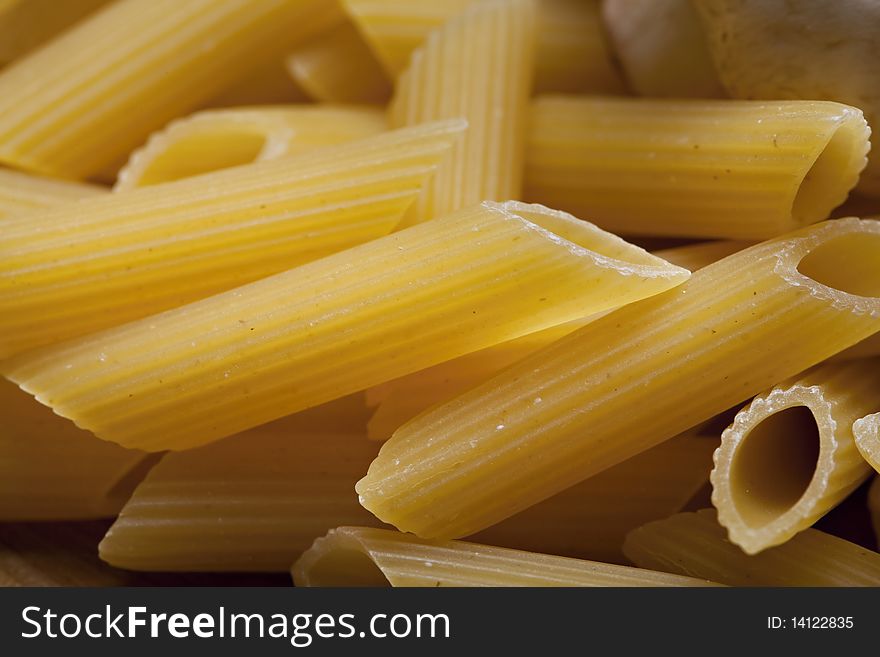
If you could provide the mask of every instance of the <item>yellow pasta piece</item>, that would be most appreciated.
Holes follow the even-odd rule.
[[[860,109],[831,102],[795,101],[676,101],[608,99],[581,97],[541,97],[533,103],[528,145],[525,190],[525,198],[587,217],[608,229],[621,233],[744,239],[765,239],[829,217],[831,210],[845,200],[866,163],[870,132]]]
[[[624,545],[624,553],[638,566],[707,579],[733,586],[880,586],[880,554],[844,540],[813,529],[807,529],[784,544],[750,557],[726,539],[724,529],[717,523],[714,509],[706,509],[693,513],[682,513],[660,521],[650,523],[630,533]]]
[[[377,408],[367,424],[367,436],[372,440],[386,440],[404,423],[435,404],[445,401],[487,379],[504,368],[575,330],[590,320],[573,320],[440,363],[434,366],[381,384],[368,390],[368,398]]]
[[[873,469],[880,473],[880,413],[875,413],[858,419],[853,424],[852,429],[855,439],[855,443],[861,455]],[[875,394],[876,398],[880,396]]]
[[[205,111],[174,121],[161,131],[153,134],[144,146],[133,152],[125,166],[120,171],[114,190],[124,191],[143,186],[172,181],[225,168],[313,151],[319,147],[338,144],[375,135],[386,130],[385,118],[380,110],[365,107],[315,106],[261,107]]]
[[[737,415],[732,425],[724,431],[711,476],[713,487],[712,502],[718,511],[719,522],[727,528],[730,540],[750,555],[782,543],[813,524],[840,502],[869,477],[871,469],[860,456],[853,437],[853,422],[867,413],[880,409],[880,359],[837,364],[827,364],[811,370],[795,380],[781,383],[757,397]]]
[[[876,539],[880,544],[880,477],[875,477],[868,491],[868,504]]]
[[[122,194],[108,195],[42,213],[4,221],[4,239],[0,246],[0,357],[138,318],[234,287],[389,233],[465,127],[462,121],[448,121],[392,132],[295,158],[257,163]]]
[[[391,126],[415,125],[426,121],[462,117],[468,120],[468,131],[461,143],[454,147],[451,156],[424,191],[401,225],[408,225],[436,217],[484,200],[501,200],[521,197],[524,152],[535,34],[533,0],[492,0],[472,6],[429,35],[425,45],[413,54],[409,68],[399,78],[389,112]]]
[[[22,168],[68,177],[85,178],[102,170],[143,142],[150,132],[192,109],[247,73],[341,20],[338,4],[324,0],[192,0],[121,0],[95,14],[0,73],[0,161]]]
[[[378,524],[358,503],[352,486],[375,454],[376,447],[363,439],[362,434],[325,433],[311,409],[311,430],[294,416],[259,427],[201,448],[167,454],[137,488],[100,545],[100,557],[113,566],[136,570],[165,571],[250,571],[287,572],[292,562],[319,536],[341,523]],[[348,411],[331,402],[323,415]]]
[[[368,404],[377,407],[367,426],[367,436],[373,440],[386,440],[403,424],[431,406],[446,401],[486,380],[507,366],[544,347],[602,315],[596,315],[582,320],[576,320],[463,356],[401,378],[381,384],[367,391]],[[720,241],[656,251],[655,255],[685,269],[696,270],[746,247],[746,242]]]
[[[0,435],[0,521],[82,519],[115,516],[154,460],[145,453],[126,449],[97,439],[68,420],[61,418],[10,382],[0,379],[0,417],[2,424]]]
[[[203,104],[203,108],[239,108],[258,105],[305,103],[310,100],[308,95],[291,79],[283,58],[279,57],[256,70],[252,71],[243,79],[226,88],[219,94]]]
[[[431,542],[389,530],[361,527],[338,527],[320,539],[293,565],[292,573],[296,586],[484,587],[489,586],[547,587],[554,586],[637,586],[650,587],[673,586],[714,586],[712,582],[629,567],[488,546],[459,541]]]
[[[5,373],[57,412],[102,437],[127,446],[154,450],[191,448],[496,343],[658,293],[686,280],[688,273],[588,223],[539,205],[484,203],[180,308],[60,345],[32,351],[4,364]]]
[[[592,477],[469,538],[476,542],[513,548],[615,563],[628,563],[622,553],[623,541],[628,532],[648,522],[664,518],[683,509],[688,502],[707,482],[713,453],[718,444],[717,438],[693,434],[679,436],[654,447]]]
[[[535,89],[544,92],[573,92],[620,93],[624,87],[611,55],[599,15],[599,3],[595,0],[541,0],[538,5],[535,74]],[[408,65],[412,52],[422,45],[430,33],[475,3],[473,0],[343,0],[344,5],[391,77],[396,78]]]
[[[880,311],[880,222],[852,218],[827,222],[742,251],[697,271],[687,283],[662,295],[624,307],[570,334],[448,403],[429,410],[399,429],[382,450],[357,488],[363,504],[383,521],[424,537],[457,537],[476,532],[703,421],[782,379],[792,376],[878,330]]]
[[[391,85],[384,71],[354,25],[347,21],[327,35],[319,37],[293,51],[285,60],[287,69],[296,84],[316,100],[327,102],[352,103],[385,103],[391,95]]]
[[[73,201],[83,198],[100,195],[106,192],[104,188],[94,185],[50,179],[6,169],[0,169],[0,222],[13,215],[49,208],[56,203]]]
[[[604,23],[630,86],[638,95],[654,97],[692,98],[724,98],[726,94],[715,70],[700,20],[690,0],[606,0],[602,5]]]
[[[109,0],[30,0],[2,0],[0,4],[0,66],[13,61],[54,37],[61,32],[106,4]]]

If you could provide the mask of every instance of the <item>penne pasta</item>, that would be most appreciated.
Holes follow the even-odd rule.
[[[724,98],[726,94],[715,70],[700,20],[690,0],[606,0],[602,5],[604,23],[630,87],[640,96],[680,98]]]
[[[807,529],[786,543],[753,556],[747,555],[726,539],[724,530],[717,522],[714,510],[706,509],[693,513],[677,514],[667,519],[650,523],[630,533],[624,545],[624,553],[638,566],[694,577],[705,578],[732,586],[809,586],[816,587],[839,586],[880,586],[880,554],[844,540],[813,529]]]
[[[386,440],[403,424],[430,407],[448,400],[488,379],[506,367],[557,340],[599,317],[598,315],[550,328],[481,350],[379,385],[367,391],[369,403],[376,408],[367,425],[367,437],[373,440]],[[655,255],[682,268],[696,270],[746,247],[746,242],[720,241],[656,251]]]
[[[827,218],[833,208],[843,203],[865,165],[870,133],[860,109],[830,102],[794,101],[681,101],[606,99],[582,97],[542,97],[533,102],[526,160],[525,199],[557,207],[597,222],[607,229],[628,234],[661,235],[757,240],[766,239]]]
[[[8,169],[0,169],[0,222],[12,216],[48,208],[58,203],[71,201],[103,194],[106,190],[99,186],[40,177]]]
[[[239,109],[257,105],[270,105],[307,103],[310,99],[304,90],[297,86],[288,73],[288,71],[282,56],[253,71],[245,78],[227,87],[220,93],[204,103],[202,109]]]
[[[165,310],[278,272],[389,233],[465,127],[462,121],[448,121],[397,131],[291,159],[257,163],[146,189],[106,196],[4,222],[4,240],[0,247],[0,358]]]
[[[473,6],[429,35],[425,44],[413,54],[410,65],[398,80],[394,96],[389,109],[389,121],[392,126],[416,125],[428,121],[460,117],[468,119],[468,131],[461,143],[454,147],[450,158],[437,172],[401,225],[408,225],[437,217],[484,200],[501,200],[520,197],[535,33],[533,0],[491,0]]]
[[[871,469],[860,456],[853,435],[853,422],[869,412],[880,410],[880,360],[872,359],[845,363],[820,365],[792,381],[783,382],[757,397],[738,413],[733,423],[724,431],[711,476],[713,488],[712,502],[718,511],[718,521],[727,529],[730,540],[750,555],[785,542],[814,523],[844,499],[870,476]]]
[[[614,563],[628,563],[622,552],[623,541],[628,532],[648,522],[661,519],[682,510],[691,498],[707,483],[717,439],[702,435],[691,434],[679,436],[654,447],[563,491],[544,501],[474,535],[468,539],[480,543]]]
[[[15,60],[31,51],[38,46],[48,41],[106,4],[108,0],[11,0],[0,1],[0,67]]]
[[[125,191],[138,187],[173,181],[225,168],[312,152],[323,146],[335,145],[372,136],[385,131],[386,123],[381,110],[364,107],[305,106],[243,108],[205,111],[174,121],[161,131],[153,134],[144,146],[133,152],[125,166],[120,170],[114,191]]]
[[[194,447],[496,343],[661,292],[686,280],[689,273],[565,213],[515,202],[485,203],[177,309],[60,345],[33,351],[4,363],[5,374],[59,413],[103,438],[152,451]]]
[[[65,177],[86,178],[117,162],[155,130],[181,114],[185,114],[243,76],[342,19],[336,3],[323,0],[265,0],[255,3],[244,0],[121,0],[96,13],[0,73],[0,162],[31,170]]]
[[[530,586],[534,587],[571,586],[714,586],[712,582],[629,567],[494,547],[459,541],[432,542],[389,530],[363,527],[339,527],[318,538],[293,566],[292,573],[296,586],[347,586],[440,587]]]
[[[399,429],[383,448],[357,487],[363,505],[383,521],[423,537],[463,537],[493,524],[703,421],[778,381],[798,373],[878,330],[880,319],[880,222],[850,218],[823,223],[744,250],[696,272],[689,282],[660,296],[626,306],[568,335],[448,403],[429,410]]]
[[[10,382],[0,379],[0,416],[2,423],[0,434],[0,521],[68,520],[108,517],[116,515],[154,460],[145,453],[126,449],[97,439],[68,420],[61,418]]]
[[[620,93],[625,89],[614,62],[599,16],[599,3],[595,0],[541,0],[538,5],[535,74],[535,89],[542,92],[571,92]],[[408,67],[411,54],[424,43],[429,34],[477,2],[470,0],[343,0],[346,9],[390,76],[395,78]]]
[[[852,428],[856,446],[864,460],[875,470],[880,474],[880,413],[875,413],[858,419],[853,423]],[[875,399],[877,397],[875,388]]]
[[[378,524],[358,503],[353,486],[377,450],[358,433],[328,433],[324,420],[338,423],[337,415],[353,418],[363,417],[363,406],[356,410],[346,399],[304,412],[305,420],[294,415],[201,448],[166,454],[136,490],[99,546],[101,559],[114,566],[134,570],[163,571],[248,571],[287,572],[293,560],[310,546],[313,540],[340,523]]]
[[[299,87],[303,89],[315,100],[334,103],[385,103],[391,96],[391,85],[384,71],[354,25],[347,21],[327,35],[323,35],[299,47],[286,57],[285,62],[288,72]]]

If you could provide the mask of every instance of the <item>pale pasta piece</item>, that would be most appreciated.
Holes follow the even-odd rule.
[[[619,309],[535,353],[452,401],[427,411],[399,429],[384,446],[357,488],[363,504],[383,521],[424,537],[462,537],[491,525],[672,436],[813,365],[878,330],[880,314],[880,222],[852,218],[826,222],[737,253],[696,272],[688,282],[664,294]]]
[[[264,425],[201,448],[167,454],[138,487],[99,546],[101,558],[112,565],[133,570],[166,571],[248,571],[287,572],[292,562],[319,536],[341,523],[378,524],[358,503],[353,487],[377,449],[359,433],[326,433],[311,408],[311,428],[306,428],[295,416]],[[325,414],[347,412],[331,402]]]
[[[114,444],[99,440],[89,433],[77,428],[72,422],[58,416],[10,382],[0,379],[0,418],[2,425],[0,432],[0,522],[100,518],[115,516],[155,459],[143,452],[125,449]]]
[[[679,436],[654,447],[565,490],[542,502],[472,536],[467,539],[481,543],[615,563],[628,563],[622,553],[623,540],[628,532],[648,522],[661,519],[682,510],[691,498],[707,483],[712,461],[712,453],[718,444],[717,438],[696,434]]]
[[[875,413],[858,419],[853,423],[852,430],[855,437],[855,443],[861,455],[870,466],[880,474],[880,413]],[[874,396],[880,398],[880,394]]]
[[[381,110],[364,107],[319,106],[296,106],[257,107],[205,111],[174,121],[162,130],[153,134],[145,145],[132,153],[126,165],[120,171],[114,191],[124,191],[139,187],[172,181],[225,168],[310,152],[320,147],[339,144],[375,135],[386,130],[385,118]]]
[[[434,542],[389,530],[363,527],[338,527],[316,541],[292,566],[293,583],[299,586],[487,587],[573,587],[653,587],[716,586],[713,582],[636,568],[456,541]]]
[[[598,315],[581,320],[576,320],[460,357],[398,379],[381,384],[367,391],[368,403],[376,408],[367,425],[367,436],[373,440],[386,440],[402,425],[433,405],[446,401],[488,379],[507,366],[544,347],[602,315]],[[653,252],[659,257],[678,266],[693,271],[747,247],[747,243],[728,241],[718,241],[667,249]]]
[[[499,342],[659,293],[685,281],[690,274],[588,223],[556,211],[511,201],[504,203],[484,203],[197,302],[57,346],[35,350],[4,363],[4,373],[53,409],[103,438],[151,451],[194,447]]]
[[[807,529],[784,544],[750,557],[726,538],[724,528],[717,524],[715,510],[705,509],[694,513],[682,513],[660,521],[650,523],[630,533],[624,545],[624,553],[638,566],[694,577],[705,578],[732,586],[808,586],[817,587],[840,586],[880,586],[880,554],[831,535],[812,529]]]
[[[713,488],[712,502],[718,511],[719,522],[727,529],[730,540],[750,555],[785,542],[814,523],[844,499],[870,476],[871,469],[859,454],[853,435],[853,422],[870,412],[880,410],[880,359],[821,365],[792,380],[780,383],[756,398],[738,413],[732,424],[724,431],[711,476]]]
[[[630,87],[640,96],[682,98],[724,98],[726,94],[715,70],[700,20],[689,0],[606,0],[602,4],[604,22]]]
[[[391,84],[384,71],[354,25],[347,21],[327,35],[323,35],[296,49],[285,58],[285,65],[290,75],[299,87],[305,90],[313,99],[324,102],[349,103],[385,103],[391,96]]]
[[[72,29],[0,72],[0,161],[17,167],[67,177],[84,178],[101,171],[135,148],[153,131],[177,116],[185,114],[243,76],[342,19],[338,4],[324,0],[265,0],[255,3],[245,0],[120,0],[75,25]]]
[[[13,61],[54,37],[77,22],[108,3],[108,0],[2,0],[0,4],[0,67]]]
[[[287,269],[390,233],[465,127],[462,121],[447,121],[388,133],[289,159],[260,162],[153,187],[112,194],[47,211],[4,221],[4,239],[0,246],[0,358],[37,346],[66,339],[171,308]]]
[[[389,110],[389,121],[392,126],[414,125],[428,121],[458,117],[468,119],[468,131],[407,214],[401,227],[434,218],[484,200],[502,200],[521,197],[524,156],[535,35],[534,0],[490,0],[475,5],[430,34],[425,44],[413,53],[409,67],[399,78]]]
[[[233,84],[203,104],[202,108],[239,108],[257,105],[270,105],[304,103],[311,101],[309,95],[291,79],[282,55],[258,69],[250,72],[245,78]]]
[[[75,201],[84,198],[100,195],[108,191],[100,186],[46,178],[12,170],[0,168],[0,222],[12,216],[48,208],[58,203]]]
[[[609,230],[629,234],[745,239],[766,239],[827,218],[832,209],[844,201],[866,163],[870,133],[860,109],[832,102],[794,101],[695,101],[561,97],[542,97],[533,102],[526,163],[525,198],[590,218]]]
[[[595,0],[541,0],[538,5],[535,75],[535,89],[544,92],[571,92],[620,93],[625,89],[614,62],[599,16],[599,2]],[[342,0],[345,7],[391,77],[396,78],[408,65],[412,52],[422,45],[430,33],[477,1],[470,0]]]

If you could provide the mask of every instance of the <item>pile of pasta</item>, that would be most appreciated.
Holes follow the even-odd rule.
[[[880,162],[870,151],[870,122],[880,121],[876,60],[880,8],[861,2],[746,0],[8,0],[0,3],[0,524],[0,582],[7,584],[113,583],[115,570],[206,573],[289,573],[300,586],[547,586],[880,585],[880,558],[869,522],[880,532]],[[100,543],[70,531],[72,521],[113,519]],[[32,550],[9,547],[22,529],[49,537]]]

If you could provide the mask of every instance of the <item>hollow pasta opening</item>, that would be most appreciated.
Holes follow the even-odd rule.
[[[265,147],[266,135],[256,131],[244,129],[237,131],[227,125],[219,128],[219,134],[215,134],[211,131],[198,131],[177,139],[150,162],[142,172],[139,179],[139,186],[152,185],[255,162]]]
[[[731,465],[730,478],[733,502],[744,522],[755,529],[764,526],[784,513],[798,502],[811,482],[816,469],[820,450],[820,434],[813,412],[805,406],[794,406],[771,415],[755,426],[743,439]]]
[[[324,587],[387,587],[391,584],[370,557],[360,550],[349,548],[334,548],[328,550],[313,563],[308,570],[309,585]]]
[[[807,225],[827,218],[833,209],[845,201],[849,192],[858,180],[858,175],[864,164],[864,122],[845,119],[833,133],[830,139],[802,180],[793,202],[792,216],[797,222]]]
[[[507,210],[573,244],[610,259],[616,260],[625,265],[658,268],[668,271],[672,268],[668,262],[612,234],[564,212],[547,208],[538,204],[528,204],[515,201],[510,201],[503,204]]]
[[[800,273],[823,285],[849,294],[867,297],[880,297],[880,234],[860,232],[845,234],[834,238],[818,246],[801,260],[797,268]]]

